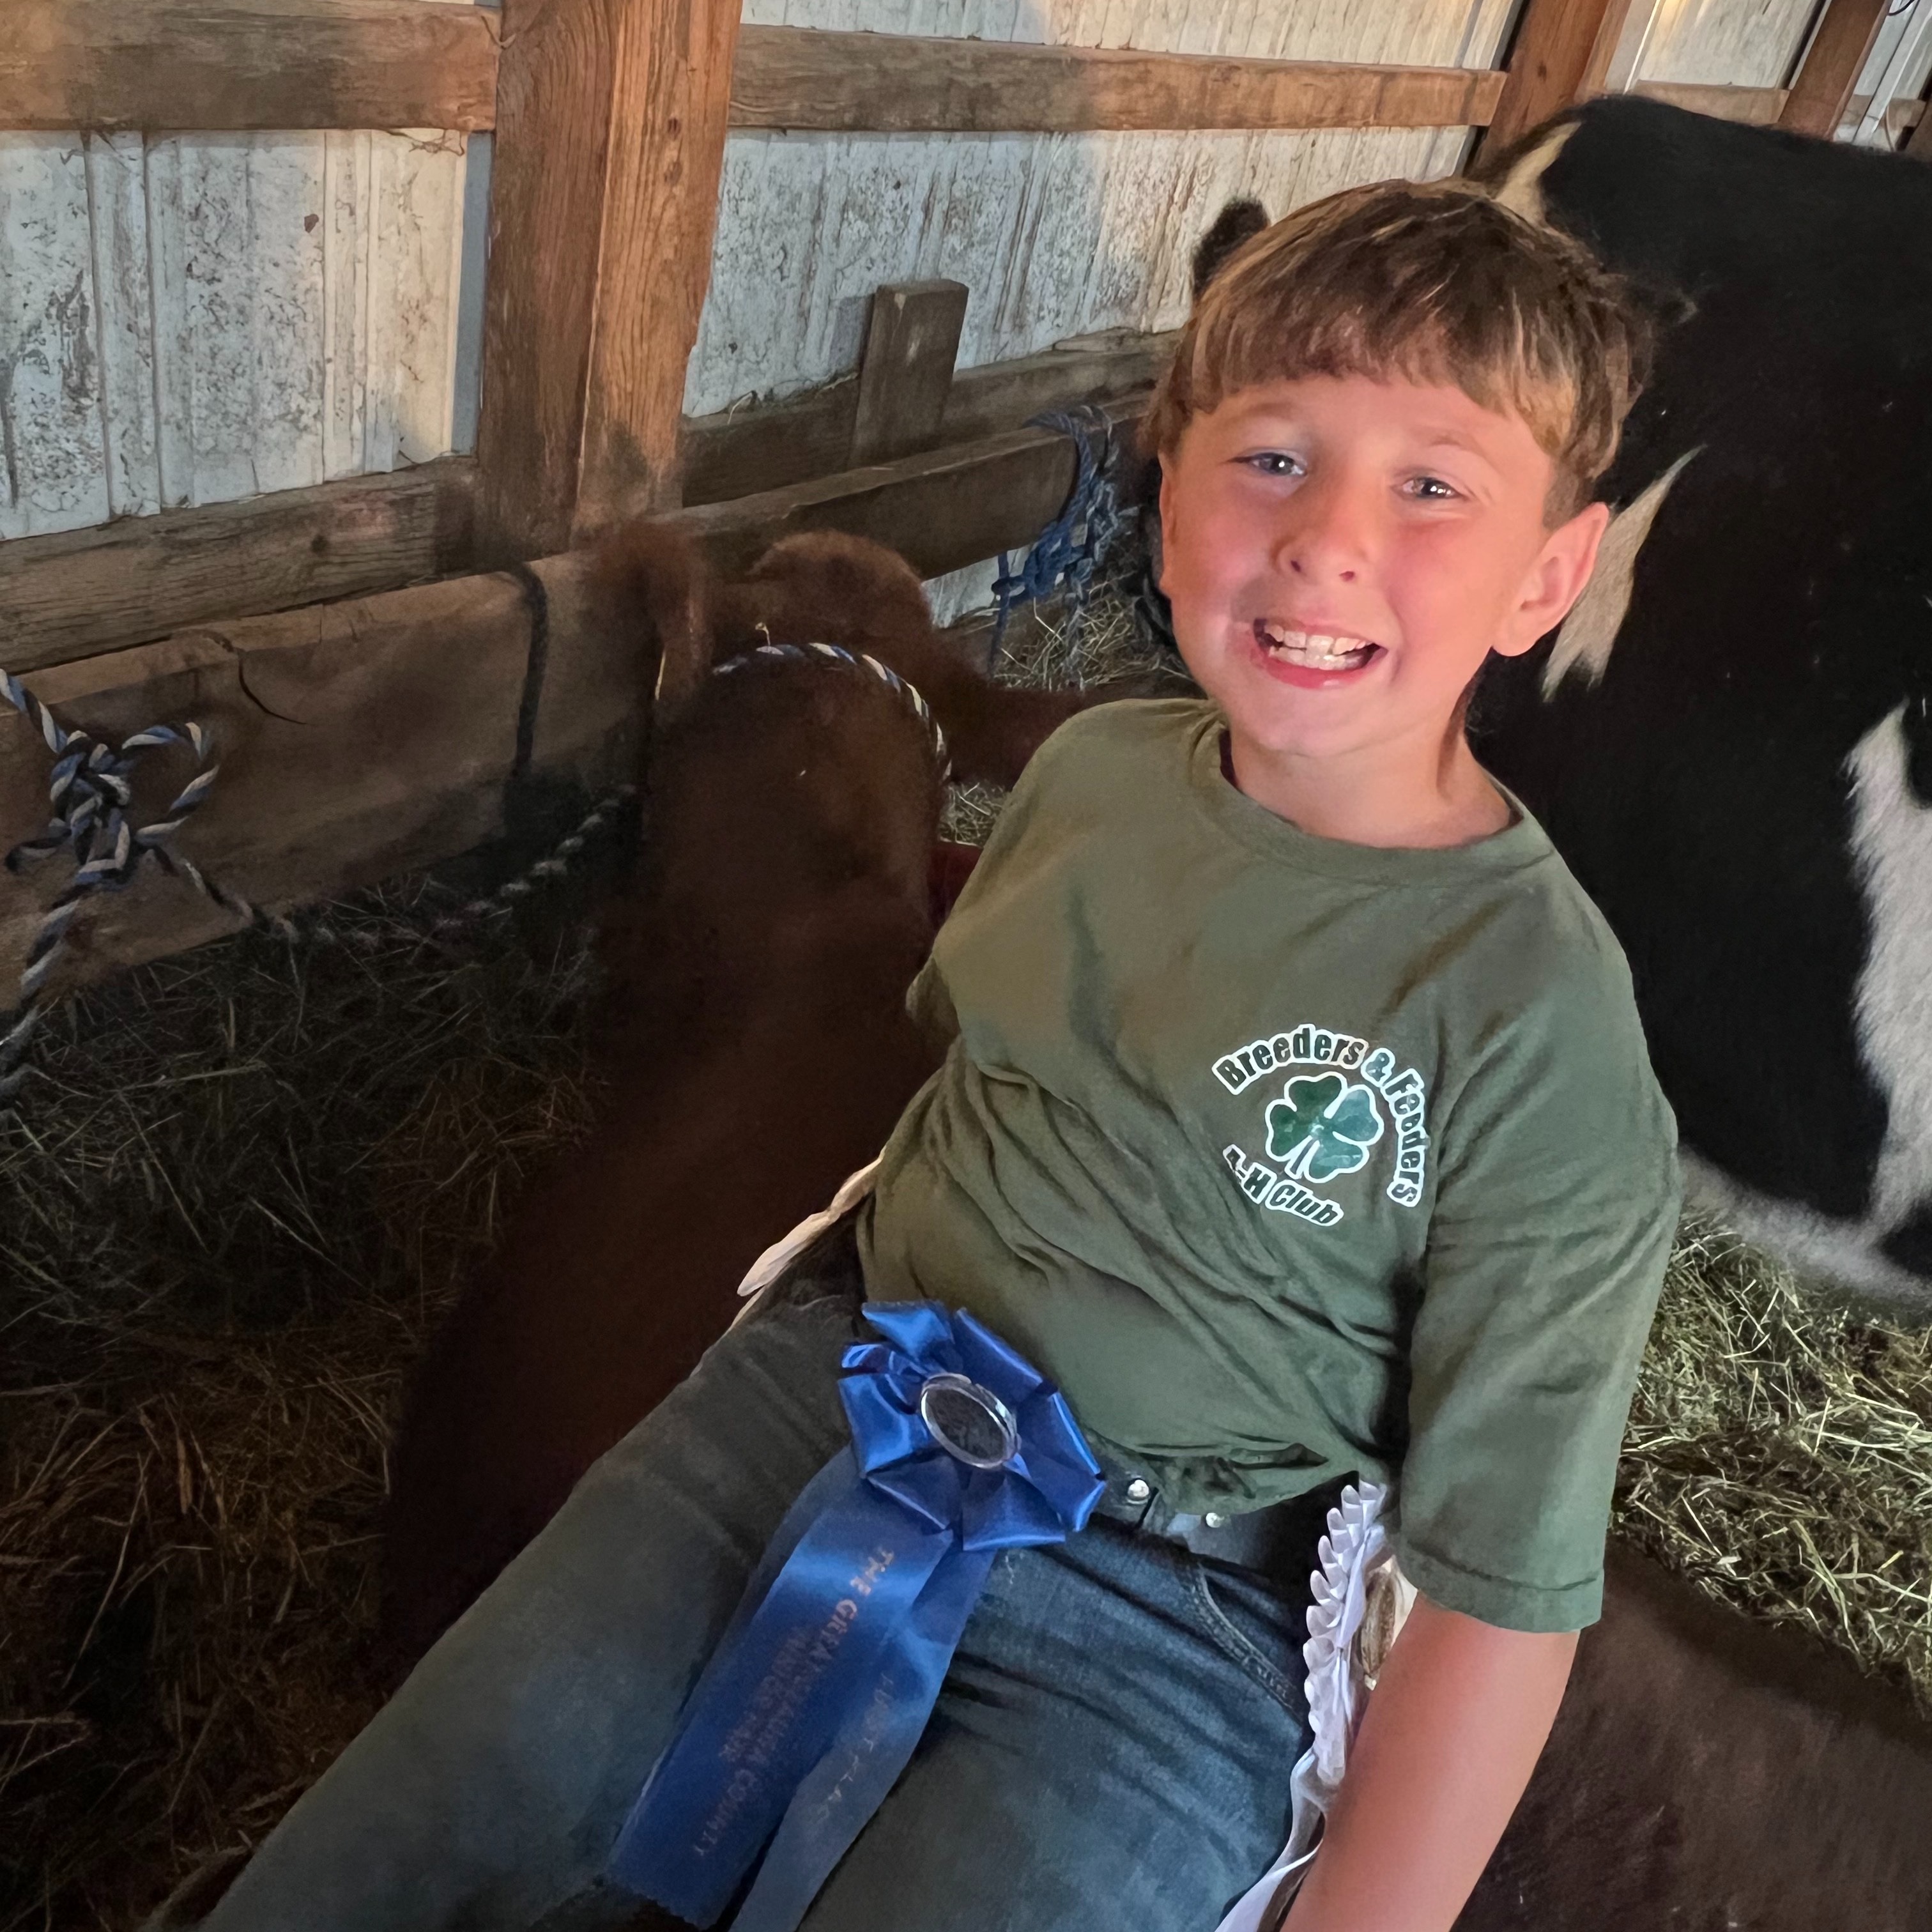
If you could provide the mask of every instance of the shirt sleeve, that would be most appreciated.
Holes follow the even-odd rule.
[[[1408,1446],[1400,1472],[1395,1546],[1409,1580],[1437,1603],[1496,1625],[1531,1632],[1582,1628],[1600,1615],[1604,1551],[1618,1454],[1638,1366],[1660,1292],[1680,1203],[1674,1122],[1652,1076],[1621,958],[1612,952],[1595,982],[1543,1000],[1478,1047],[1474,1069],[1445,1122],[1438,1186],[1412,1345]]]

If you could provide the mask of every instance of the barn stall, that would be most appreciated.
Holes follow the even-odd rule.
[[[118,743],[157,723],[206,724],[220,769],[175,842],[226,892],[274,913],[382,889],[283,938],[152,866],[76,917],[56,983],[96,987],[47,1011],[4,1144],[8,1502],[0,1505],[4,1924],[124,1923],[210,1851],[258,1838],[380,1696],[371,1560],[399,1382],[524,1172],[592,1118],[597,1088],[578,1021],[586,968],[571,903],[424,952],[424,926],[530,856],[524,815],[567,824],[628,768],[641,697],[571,546],[626,514],[666,512],[729,568],[784,532],[834,527],[879,538],[912,559],[948,620],[985,605],[998,554],[1027,544],[1067,498],[1074,453],[1029,417],[1083,404],[1130,420],[1184,310],[1192,247],[1230,195],[1282,209],[1358,180],[1448,173],[1588,94],[1632,89],[1702,113],[1921,152],[1932,8],[1550,1],[1234,8],[670,6],[574,0],[496,12],[438,0],[26,0],[0,67],[6,502],[0,508],[0,664],[62,724]],[[1823,1306],[1716,1229],[1693,1230],[1679,1257],[1632,1429],[1622,1528],[1721,1594],[1817,1629],[1898,1684],[1932,1685],[1924,1522],[1932,1366],[1922,1332]],[[40,833],[50,755],[28,716],[0,717],[0,844]],[[58,860],[0,882],[0,987],[16,985],[64,877]],[[189,752],[148,754],[139,819],[160,821]],[[1130,622],[1104,596],[1086,622],[1090,652]]]

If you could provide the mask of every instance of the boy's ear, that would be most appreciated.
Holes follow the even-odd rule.
[[[1549,533],[1536,560],[1525,579],[1522,595],[1502,637],[1493,647],[1502,655],[1511,657],[1526,653],[1542,637],[1559,626],[1588,584],[1611,514],[1606,505],[1594,502]]]

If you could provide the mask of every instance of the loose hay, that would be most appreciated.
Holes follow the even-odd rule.
[[[209,1853],[257,1840],[369,1715],[386,1687],[372,1643],[375,1562],[388,1436],[406,1372],[531,1163],[586,1130],[596,1096],[577,1023],[586,971],[576,941],[530,952],[500,937],[472,960],[424,950],[398,922],[407,904],[374,905],[355,922],[362,946],[303,952],[248,938],[143,969],[50,1021],[21,1117],[0,1132],[0,1928],[125,1927]],[[1690,1224],[1676,1256],[1636,1399],[1616,1505],[1620,1529],[1720,1599],[1813,1630],[1932,1707],[1932,1336],[1863,1320],[1801,1294],[1791,1279],[1714,1228]],[[1087,680],[1145,669],[1151,659],[1118,602],[1099,600],[1074,648]],[[1065,632],[1028,620],[1003,674],[1042,683],[1066,674]],[[983,839],[999,799],[974,793],[954,801],[951,836]]]
[[[1712,1594],[1754,1614],[1799,1625],[1839,1646],[1870,1673],[1907,1687],[1932,1715],[1932,1334],[1868,1318],[1802,1288],[1792,1275],[1712,1224],[1692,1219],[1682,1228],[1640,1377],[1621,1468],[1614,1521],[1623,1534]]]
[[[1172,676],[1176,694],[1191,694],[1196,688],[1174,658],[1149,640],[1118,586],[1109,586],[1095,597],[1077,620],[1057,607],[1027,606],[1015,615],[1000,648],[986,667],[999,682],[1033,688],[1088,687],[1112,680],[1157,673]],[[1006,794],[999,787],[978,782],[951,787],[941,836],[964,844],[983,844],[997,819]],[[992,652],[991,628],[984,634],[984,650]]]
[[[378,904],[350,922],[365,946],[298,952],[249,937],[146,968],[61,1012],[44,1034],[20,1116],[0,1126],[0,1928],[124,1926],[206,1855],[260,1837],[374,1709],[385,1686],[372,1644],[378,1513],[386,1489],[386,1444],[404,1374],[532,1157],[585,1129],[591,1101],[574,1024],[584,972],[574,941],[532,959],[500,941],[486,962],[423,950]]]

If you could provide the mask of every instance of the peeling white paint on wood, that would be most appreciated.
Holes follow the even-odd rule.
[[[750,394],[779,395],[820,383],[856,365],[870,294],[883,281],[945,275],[971,291],[960,352],[962,367],[1031,353],[1066,337],[1107,328],[1169,328],[1183,319],[1193,242],[1225,200],[1256,194],[1276,213],[1354,182],[1398,175],[1430,178],[1454,171],[1467,142],[1463,130],[1049,135],[833,135],[743,130],[727,142],[712,283],[686,386],[686,412],[707,414]],[[747,0],[744,19],[754,23],[1270,57],[1486,67],[1496,60],[1510,0],[1223,0],[1204,6],[1180,0]]]
[[[0,135],[0,536],[36,534],[393,468],[445,454],[453,446],[466,166],[464,137],[435,130],[242,134]]]
[[[1774,87],[1787,85],[1818,10],[1817,0],[1662,0],[1645,48],[1637,78],[1660,82]]]
[[[79,138],[41,134],[0,135],[0,535],[14,536],[65,529],[104,519],[108,512],[86,158]]]
[[[136,133],[89,138],[86,148],[92,244],[93,290],[98,333],[103,443],[108,512],[112,516],[151,514],[160,508],[154,356],[154,314],[147,232],[146,152],[142,136]]]

